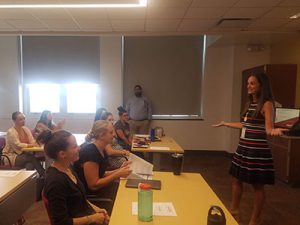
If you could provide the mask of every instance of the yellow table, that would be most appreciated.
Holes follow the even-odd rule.
[[[1,219],[0,224],[11,224],[15,223],[30,206],[35,202],[36,198],[36,177],[37,171],[12,171],[2,170],[0,174],[0,217]],[[8,173],[6,172],[18,173],[14,176],[6,176],[2,173]]]
[[[226,225],[238,225],[238,224],[231,215],[220,200],[212,190],[200,174],[192,173],[183,173],[179,176],[176,176],[168,172],[155,172],[153,179],[159,179],[162,183],[162,190],[153,190],[153,196],[154,202],[172,202],[176,211],[177,215],[176,217],[170,217],[154,216],[152,222],[147,222],[147,223],[138,221],[137,216],[132,215],[131,212],[132,202],[137,202],[137,189],[130,188],[126,188],[125,185],[126,180],[121,180],[109,225],[139,225],[143,224],[154,225],[201,225],[207,224],[207,219],[208,211],[211,205],[219,205],[223,210],[226,217]]]
[[[160,154],[163,153],[171,154],[172,153],[178,153],[182,154],[185,152],[182,148],[172,137],[168,136],[164,136],[163,138],[162,136],[161,141],[150,142],[149,147],[145,148],[133,147],[133,144],[131,150],[133,152],[140,152],[147,153],[150,160],[146,159],[155,165],[154,166],[154,170],[159,171],[160,169]],[[135,136],[141,136],[139,135],[134,135],[133,140],[137,137]]]
[[[43,146],[40,146],[36,147],[30,147],[22,148],[22,151],[27,152],[44,152],[44,150]]]
[[[172,138],[168,136],[165,136],[161,138],[161,141],[159,141],[151,142],[148,148],[139,148],[133,147],[131,148],[132,152],[149,152],[172,153],[184,153],[184,151],[178,143]],[[139,135],[134,135],[133,140],[135,137]],[[170,149],[167,150],[165,149],[166,147]]]

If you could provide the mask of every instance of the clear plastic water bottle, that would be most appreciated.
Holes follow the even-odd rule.
[[[151,188],[152,188],[150,184],[142,183],[140,183],[138,187],[138,218],[140,221],[147,222],[152,221],[153,217],[153,192]]]

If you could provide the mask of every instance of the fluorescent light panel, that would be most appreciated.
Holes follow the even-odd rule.
[[[115,3],[111,4],[107,3],[96,3],[88,4],[90,3],[74,4],[76,3],[72,4],[71,3],[67,4],[0,4],[0,8],[7,8],[5,9],[14,8],[129,8],[146,7],[147,5],[147,0],[140,0],[136,3]]]

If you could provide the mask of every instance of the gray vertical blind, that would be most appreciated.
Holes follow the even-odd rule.
[[[154,115],[200,115],[201,97],[202,59],[203,57],[203,36],[177,36],[175,37],[126,37],[124,41],[124,103],[126,104],[127,100],[133,93],[133,89],[136,84],[140,84],[143,88],[145,93],[152,102]]]
[[[100,77],[100,52],[99,48],[100,44],[100,37],[73,37],[69,36],[65,37],[59,36],[23,36],[22,38],[23,72],[24,84],[42,82],[67,83],[85,81],[96,83],[99,83]]]

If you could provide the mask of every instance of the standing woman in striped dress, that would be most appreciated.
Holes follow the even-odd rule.
[[[222,121],[222,122],[212,126],[219,127],[223,126],[232,128],[241,129],[241,137],[236,151],[233,157],[229,173],[232,175],[232,200],[230,208],[230,212],[236,219],[239,223],[240,217],[240,211],[239,207],[241,198],[243,193],[243,183],[247,183],[253,185],[254,197],[253,209],[249,225],[256,225],[260,224],[260,216],[263,206],[265,198],[264,184],[274,184],[274,168],[272,155],[267,140],[267,135],[276,136],[282,135],[282,133],[286,129],[274,128],[274,101],[270,84],[266,74],[253,75],[248,76],[247,86],[249,101],[245,110],[242,114],[241,122],[231,123]]]

